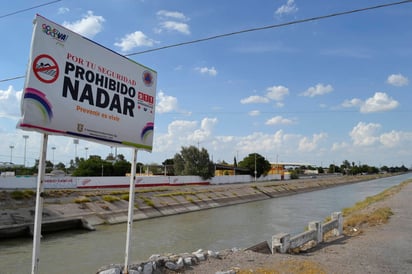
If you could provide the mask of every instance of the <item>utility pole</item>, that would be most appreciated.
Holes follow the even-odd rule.
[[[53,147],[51,148],[53,153],[52,152],[53,159],[52,157],[53,161],[52,163],[53,165],[53,170],[55,166],[55,165],[54,150],[55,152],[56,147]]]
[[[9,147],[11,151],[10,152],[10,165],[12,162],[12,152],[14,148],[13,144],[12,146],[11,144]]]
[[[26,167],[26,149],[27,139],[30,137],[27,135],[23,135],[24,141],[24,161],[23,166]]]
[[[254,179],[256,183],[257,177],[256,162],[256,152],[255,154],[254,168],[255,166],[254,170],[255,168],[254,173]]]

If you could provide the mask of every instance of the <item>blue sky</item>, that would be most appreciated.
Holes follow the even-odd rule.
[[[340,165],[344,160],[357,163],[379,166],[412,166],[412,107],[411,81],[412,77],[412,3],[399,5],[232,36],[128,57],[158,72],[154,142],[153,152],[138,152],[138,161],[145,163],[160,163],[180,152],[181,147],[192,145],[206,148],[213,160],[232,163],[235,155],[239,161],[250,153],[258,152],[272,162],[300,162],[326,166],[332,163]],[[36,13],[83,35],[108,48],[125,55],[169,45],[247,29],[279,24],[387,3],[391,1],[289,0],[232,1],[146,0],[113,0],[61,1],[9,16],[1,16],[48,2],[14,0],[3,6],[0,16],[1,51],[0,80],[23,76],[27,67],[34,17]],[[32,165],[39,156],[41,134],[15,129],[20,115],[20,99],[25,79],[0,82],[0,162],[12,161],[21,165],[24,161],[24,135],[28,135],[26,164]],[[72,138],[50,135],[47,159],[67,164],[76,154]],[[107,146],[80,140],[77,150],[77,156],[99,155],[104,158],[114,150]],[[131,159],[131,148],[118,148],[117,152]]]

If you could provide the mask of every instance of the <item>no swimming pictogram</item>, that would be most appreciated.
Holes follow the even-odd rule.
[[[37,79],[41,81],[42,82],[49,84],[54,82],[57,80],[59,73],[59,68],[56,61],[50,55],[42,54],[41,54],[34,59],[32,67],[34,73]]]

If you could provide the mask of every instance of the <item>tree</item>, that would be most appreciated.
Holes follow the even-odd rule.
[[[148,166],[150,170],[150,172],[154,175],[164,175],[165,171],[164,168],[165,167],[156,163],[151,163],[149,164],[148,165]]]
[[[268,161],[262,156],[256,153],[251,153],[253,154],[250,154],[237,164],[239,165],[237,166],[244,168],[248,168],[250,171],[249,175],[254,176],[255,174],[255,167],[256,169],[256,176],[259,177],[262,175],[266,176],[269,171],[270,171],[271,167],[271,165],[269,161]]]
[[[175,175],[174,166],[174,160],[172,159],[166,159],[163,163],[162,161],[162,165],[165,166],[166,171],[166,175],[169,176],[173,176]]]
[[[101,157],[96,155],[91,155],[87,160],[81,159],[78,163],[78,168],[74,170],[72,175],[75,176],[101,176],[104,171],[104,175],[108,175],[108,167],[105,163],[111,164],[101,159]]]
[[[119,160],[113,163],[113,167],[112,176],[126,176],[124,175],[131,172],[131,163],[123,159],[124,160]]]
[[[56,165],[55,164],[55,169],[62,170],[64,171],[65,170],[65,166],[64,163],[60,162]]]
[[[196,175],[201,177],[204,179],[211,179],[214,175],[214,167],[213,162],[209,160],[209,155],[206,149],[202,148],[201,150],[194,146],[187,147],[182,147],[180,154],[178,153],[174,156],[173,163],[175,175]]]
[[[339,173],[341,172],[341,168],[337,166],[334,164],[330,164],[328,169],[328,173],[332,173],[331,174],[335,173]]]

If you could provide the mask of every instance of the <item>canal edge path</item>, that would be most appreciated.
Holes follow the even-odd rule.
[[[352,273],[356,274],[371,273],[412,273],[412,231],[412,204],[410,200],[412,196],[412,182],[403,187],[401,191],[386,199],[370,205],[366,210],[373,210],[379,208],[389,207],[394,214],[390,218],[388,223],[370,227],[363,228],[363,233],[353,237],[343,236],[324,243],[310,251],[298,255],[282,254],[263,254],[250,251],[240,251],[236,252],[224,251],[221,260],[212,259],[202,262],[191,269],[184,271],[185,274],[208,274],[234,270],[238,273],[336,273]]]

